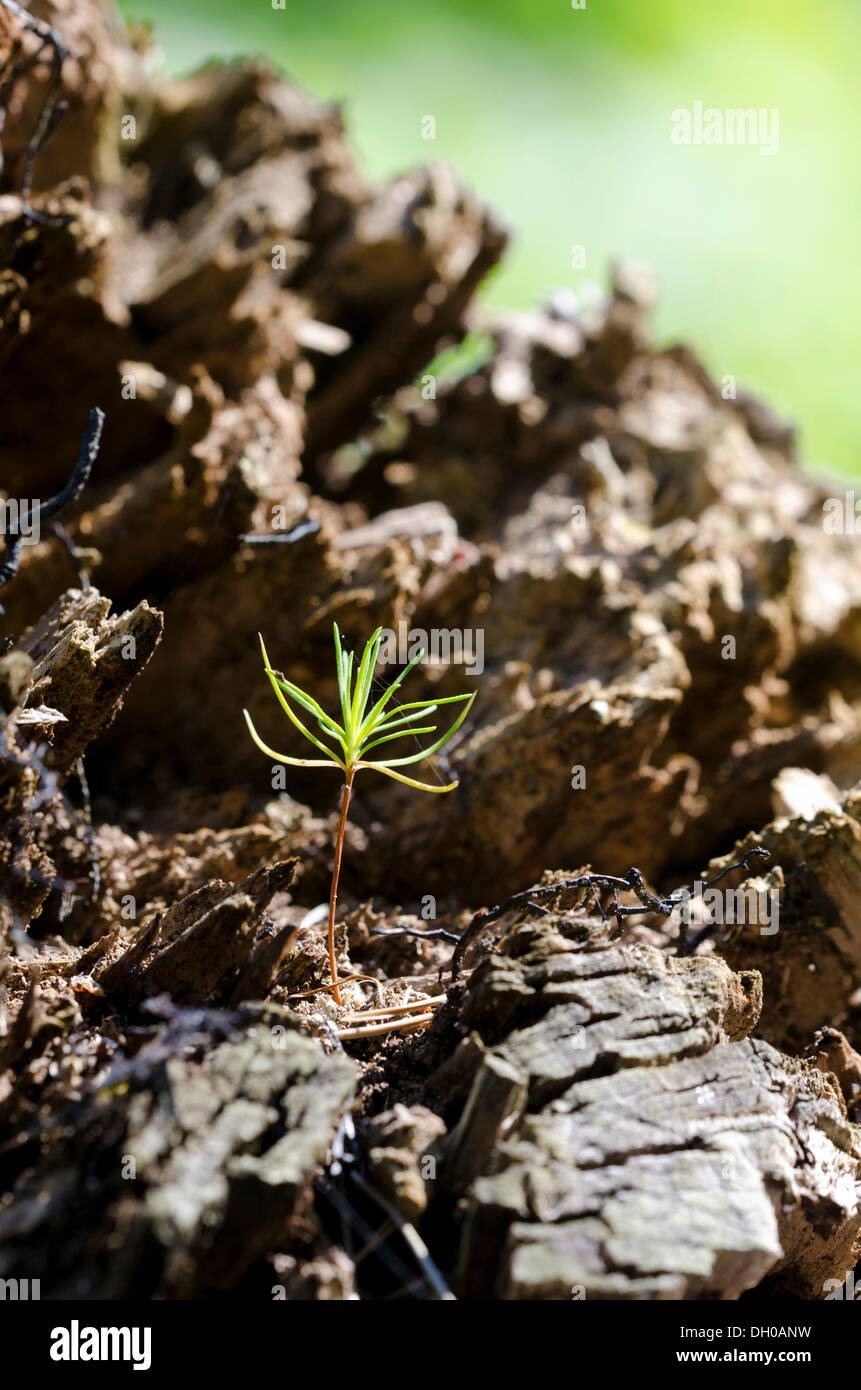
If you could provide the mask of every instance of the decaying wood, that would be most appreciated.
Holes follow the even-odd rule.
[[[723,927],[719,948],[734,967],[743,963],[762,972],[765,1000],[761,1033],[776,1045],[802,1049],[815,1030],[826,1023],[858,1037],[861,978],[861,786],[848,792],[837,810],[824,808],[809,816],[781,817],[747,836],[740,849],[761,845],[770,851],[774,870],[740,885],[743,890],[778,891],[780,904],[779,931],[763,931],[752,913],[739,925]]]
[[[214,880],[153,918],[120,956],[96,972],[95,980],[114,1001],[127,1006],[151,995],[166,993],[179,1004],[217,1003],[265,996],[294,931],[287,927],[258,948],[264,922],[264,909],[274,894],[289,887],[295,873],[295,860],[260,869],[236,889]]]
[[[490,1036],[459,1123],[450,1136],[441,1181],[467,1202],[459,1264],[462,1296],[516,1298],[734,1298],[768,1277],[802,1298],[824,1297],[826,1279],[843,1279],[861,1251],[861,1128],[849,1122],[834,1079],[750,1036],[760,1012],[760,980],[755,971],[735,974],[720,959],[672,959],[652,947],[611,945],[597,923],[585,940],[581,924],[550,918],[524,924],[473,974],[463,1007],[463,1022]]]
[[[111,602],[91,588],[66,592],[4,658],[6,711],[0,713],[0,880],[0,941],[8,930],[23,928],[39,913],[62,878],[56,866],[68,826],[61,789],[92,740],[112,723],[129,687],[151,657],[162,633],[161,615],[144,601],[130,612],[111,616]]]
[[[0,1215],[0,1267],[3,1277],[41,1278],[43,1296],[74,1298],[196,1297],[234,1286],[251,1264],[287,1239],[290,1223],[307,1212],[310,1180],[353,1093],[356,1066],[342,1055],[326,1057],[312,1040],[235,1015],[177,1011],[160,1034],[131,1060],[105,1068],[83,1096],[57,1109],[53,1129],[35,1123],[20,1130],[16,1144],[3,1146],[0,1161],[13,1201]]]
[[[21,197],[27,135],[44,99],[46,70],[8,92],[0,184],[0,486],[7,499],[51,498],[68,478],[69,448],[91,403],[106,411],[101,454],[59,537],[45,530],[2,593],[10,650],[0,657],[0,1277],[41,1278],[44,1297],[184,1297],[282,1290],[287,1298],[377,1296],[384,1278],[410,1284],[396,1230],[413,1226],[460,1298],[737,1298],[750,1289],[813,1300],[851,1268],[861,1250],[861,642],[861,580],[856,537],[825,532],[822,505],[843,488],[811,480],[797,464],[793,430],[745,394],[727,401],[689,349],[651,347],[652,281],[640,267],[616,266],[604,301],[584,306],[562,292],[531,313],[487,318],[473,293],[506,244],[495,216],[441,164],[368,187],[345,143],[340,115],[256,62],[209,66],[178,83],[155,76],[143,39],[129,43],[104,0],[33,0],[32,12],[64,34],[63,116],[33,167],[32,209]],[[332,620],[355,649],[376,626],[461,635],[467,659],[419,667],[427,695],[479,691],[450,756],[458,791],[427,799],[381,778],[358,785],[346,841],[336,944],[347,1009],[333,1007],[323,935],[339,781],[292,770],[283,783],[244,735],[242,705],[274,747],[288,738],[259,664],[259,629],[279,668],[333,709]],[[615,942],[590,904],[551,886],[590,873],[622,880],[634,867],[661,898],[763,848],[729,884],[780,900],[777,932],[752,912],[742,924],[693,923],[694,955],[678,954],[677,924],[643,911]],[[477,326],[492,343],[483,366],[430,379],[429,363]]]
[[[133,610],[119,616],[110,616],[111,603],[92,588],[85,591],[70,591],[22,638],[18,647],[33,659],[32,689],[48,696],[66,718],[57,728],[48,762],[62,776],[66,775],[96,734],[106,728],[121,706],[125,693],[150,659],[162,634],[162,617],[144,601]]]

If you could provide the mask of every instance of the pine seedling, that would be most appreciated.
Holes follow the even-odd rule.
[[[438,793],[451,792],[459,783],[431,785],[406,776],[396,769],[425,760],[441,750],[459,728],[470,709],[475,693],[391,706],[392,697],[425,653],[419,652],[400,673],[373,706],[368,708],[383,629],[378,628],[366,645],[353,679],[354,656],[343,649],[338,626],[333,624],[341,722],[329,716],[315,700],[271,667],[262,636],[260,640],[266,673],[280,703],[291,722],[310,743],[327,756],[323,758],[297,758],[278,753],[265,744],[256,731],[247,709],[243,711],[252,739],[265,754],[281,763],[304,767],[336,767],[345,774],[335,849],[328,919],[328,950],[333,994],[337,1005],[341,1004],[335,949],[335,916],[338,885],[346,824],[353,782],[358,771],[365,769],[376,771],[419,790]],[[403,757],[367,756],[372,750],[405,737],[437,733],[437,724],[420,724],[445,704],[463,704],[457,718],[444,734],[426,748]],[[304,725],[289,702],[306,712],[319,731],[319,735]]]

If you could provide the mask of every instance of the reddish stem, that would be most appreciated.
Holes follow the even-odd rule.
[[[341,812],[335,847],[332,882],[330,895],[328,925],[328,946],[331,978],[333,987],[333,994],[336,1004],[340,1006],[342,1002],[339,988],[335,944],[335,916],[338,885],[347,817],[355,768],[349,766],[346,771],[346,781],[342,788]]]

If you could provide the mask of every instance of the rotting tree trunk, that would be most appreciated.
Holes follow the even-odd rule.
[[[369,189],[344,144],[339,116],[254,62],[210,68],[176,84],[154,77],[99,0],[33,4],[81,56],[63,72],[70,109],[35,168],[34,223],[20,201],[20,119],[37,109],[38,90],[20,86],[5,126],[0,231],[1,484],[7,496],[50,496],[63,481],[85,407],[107,414],[99,466],[67,526],[81,575],[58,538],[45,533],[2,594],[11,646],[0,664],[0,1277],[41,1277],[44,1296],[173,1298],[284,1287],[289,1298],[341,1298],[377,1290],[326,1217],[352,1112],[369,1181],[421,1235],[461,1298],[735,1298],[753,1288],[810,1300],[854,1266],[861,1241],[861,870],[861,578],[856,539],[824,532],[825,489],[798,469],[792,433],[753,400],[724,401],[690,350],[650,348],[651,283],[642,273],[618,266],[605,305],[582,315],[567,300],[489,322],[491,358],[426,401],[411,380],[480,318],[472,294],[506,242],[495,218],[441,165]],[[377,625],[459,634],[481,665],[478,697],[452,756],[459,791],[427,802],[389,784],[367,787],[343,836],[334,781],[291,780],[284,798],[242,729],[243,703],[267,736],[275,727],[254,637],[261,628],[280,666],[332,708],[331,620],[358,646]],[[754,916],[733,930],[701,933],[696,958],[679,959],[668,923],[647,918],[617,942],[569,894],[541,914],[527,906],[478,934],[459,982],[447,973],[452,943],[412,932],[463,932],[476,908],[587,865],[618,876],[635,863],[664,891],[715,872],[756,845],[772,857],[733,885],[780,896],[779,931]],[[333,942],[397,1004],[446,989],[449,1001],[416,1036],[336,1041],[331,1004],[294,1000],[335,977],[324,929],[333,844],[345,870]],[[469,673],[456,663],[420,669],[439,696],[460,692]],[[372,990],[349,983],[351,1007],[375,1003]],[[134,148],[121,138],[120,115],[136,112]]]

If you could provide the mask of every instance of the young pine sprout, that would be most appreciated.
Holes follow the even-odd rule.
[[[353,654],[344,652],[337,624],[333,626],[342,723],[329,716],[315,700],[272,668],[261,636],[260,640],[265,669],[278,699],[289,719],[308,741],[325,754],[325,758],[294,758],[273,751],[258,735],[247,710],[243,711],[252,739],[263,752],[281,763],[306,767],[338,767],[345,775],[335,849],[328,919],[328,949],[332,988],[337,1005],[341,1004],[335,952],[335,916],[338,884],[347,817],[354,777],[362,769],[375,770],[409,786],[435,793],[451,792],[459,783],[432,786],[402,774],[395,769],[422,761],[439,751],[459,728],[474,699],[474,693],[391,706],[390,701],[413,666],[423,658],[423,651],[414,657],[372,707],[368,709],[374,671],[382,639],[382,628],[378,628],[366,645],[353,682]],[[457,719],[440,738],[424,749],[403,757],[367,756],[372,750],[404,737],[437,733],[437,724],[417,724],[421,719],[433,715],[441,705],[462,703]],[[299,719],[288,700],[309,714],[323,737],[313,732]]]

